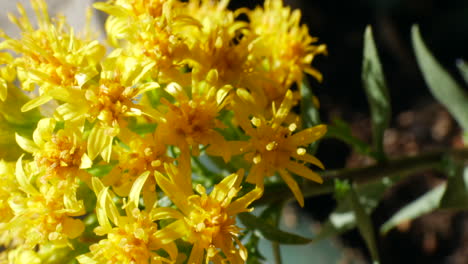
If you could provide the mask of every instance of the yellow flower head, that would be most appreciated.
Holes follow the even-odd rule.
[[[172,163],[174,159],[168,156],[166,146],[160,138],[159,140],[157,132],[140,136],[133,134],[128,138],[121,140],[128,146],[114,146],[113,150],[118,156],[119,163],[102,179],[106,186],[112,186],[114,191],[121,197],[125,197],[129,195],[131,188],[138,177],[145,172],[149,172],[153,175],[155,171],[164,172],[164,163]],[[145,182],[142,192],[146,207],[151,207],[154,203],[156,199],[156,182],[152,176]]]
[[[190,63],[192,67],[193,80],[198,81],[204,79],[209,71],[216,70],[218,77],[212,85],[220,86],[228,84],[235,86],[242,84],[251,71],[247,63],[250,52],[249,46],[253,40],[248,31],[248,24],[243,21],[236,20],[237,14],[227,9],[228,1],[194,0],[196,1],[189,1],[181,10],[186,14],[192,16],[201,23],[202,27],[194,27],[184,32],[186,37],[185,38],[190,48]]]
[[[84,139],[80,130],[73,127],[67,127],[54,132],[56,125],[56,121],[51,118],[44,118],[38,122],[37,128],[33,134],[33,141],[16,134],[16,138],[17,142],[22,149],[33,154],[38,168],[46,173],[40,178],[44,182],[51,179],[60,180],[66,180],[78,178],[84,180],[88,174],[81,169],[91,168],[92,162],[86,153],[86,145]]]
[[[3,37],[7,39],[0,44],[0,49],[9,49],[21,55],[14,60],[13,65],[17,67],[18,71],[18,77],[24,90],[31,91],[35,88],[35,84],[39,85],[41,94],[47,94],[47,97],[42,97],[41,105],[51,99],[48,92],[58,86],[70,89],[73,87],[80,87],[86,82],[98,74],[96,67],[105,53],[105,48],[98,41],[82,40],[76,37],[73,30],[66,23],[64,17],[60,17],[53,22],[47,12],[47,6],[43,0],[30,0],[38,18],[38,29],[34,29],[31,23],[28,19],[24,9],[21,5],[18,5],[18,9],[21,15],[20,17],[9,16],[10,20],[17,25],[22,31],[22,38],[18,40],[13,39],[3,34]],[[36,104],[23,109],[28,110],[39,105]]]
[[[158,232],[156,236],[164,241],[170,241],[181,238],[193,244],[188,263],[207,263],[211,260],[215,263],[244,263],[247,258],[247,251],[239,240],[240,229],[236,224],[236,217],[238,213],[252,211],[247,207],[262,195],[262,190],[257,188],[234,200],[241,188],[243,170],[241,170],[225,178],[207,195],[205,188],[201,185],[195,186],[198,194],[194,194],[190,186],[190,178],[182,173],[172,165],[167,165],[169,179],[159,173],[155,173],[158,184],[165,193],[173,202],[180,211],[171,211],[170,208],[166,209],[168,217],[178,219],[169,225],[165,229]]]
[[[196,21],[187,16],[176,16],[174,10],[179,2],[169,0],[135,1],[122,0],[109,3],[97,3],[93,6],[107,13],[110,15],[106,22],[106,29],[109,40],[114,46],[123,48],[127,53],[144,61],[149,61],[155,63],[155,67],[151,68],[151,76],[159,82],[169,82],[176,79],[180,82],[185,79],[189,80],[181,70],[185,64],[185,59],[189,55],[187,46],[180,33],[188,27],[199,26]]]
[[[225,127],[217,117],[228,100],[226,98],[231,87],[225,86],[218,90],[205,82],[200,82],[193,85],[189,96],[183,87],[175,83],[169,84],[166,89],[175,99],[176,103],[171,103],[163,98],[161,102],[167,106],[167,111],[164,115],[166,122],[159,124],[156,131],[165,143],[179,147],[183,151],[188,151],[188,147],[192,146],[192,154],[198,156],[199,154],[199,144],[206,145],[210,144],[219,147],[223,147],[225,143],[224,137],[214,129]]]
[[[47,184],[38,184],[38,188],[34,187],[30,180],[30,176],[34,167],[31,163],[26,168],[26,174],[24,170],[21,156],[16,165],[16,179],[19,185],[20,191],[13,194],[9,200],[9,204],[15,216],[8,222],[6,226],[14,237],[24,240],[24,245],[31,248],[39,244],[43,244],[49,241],[57,245],[64,246],[68,244],[68,239],[72,239],[78,237],[84,230],[84,225],[79,219],[73,218],[85,214],[83,202],[76,199],[76,191],[78,187],[78,181],[68,182],[63,181],[55,185]]]
[[[135,58],[122,55],[120,50],[117,50],[101,63],[102,68],[100,76],[99,82],[95,84],[91,84],[88,89],[80,91],[74,94],[68,93],[68,96],[63,96],[66,103],[59,106],[56,110],[57,118],[69,121],[77,122],[81,127],[86,119],[95,124],[89,134],[88,143],[87,147],[90,158],[93,159],[100,153],[107,162],[110,158],[112,140],[126,129],[127,123],[127,118],[131,116],[145,116],[155,120],[160,121],[160,114],[155,110],[145,106],[138,104],[138,98],[142,93],[160,87],[156,82],[142,82],[146,79],[148,71],[154,66],[154,63],[141,63]]]
[[[282,0],[266,0],[264,4],[264,8],[258,7],[254,10],[247,13],[250,21],[252,33],[258,36],[258,40],[254,43],[252,52],[255,57],[260,58],[266,79],[273,81],[263,83],[266,95],[270,98],[278,98],[283,96],[293,83],[299,84],[304,77],[303,72],[310,74],[320,81],[323,77],[317,70],[310,65],[316,55],[326,53],[326,45],[313,45],[318,39],[310,36],[306,25],[300,25],[300,21],[301,15],[299,10],[294,10],[292,13],[290,8],[283,6]]]
[[[273,107],[273,117],[268,120],[261,116],[259,117],[254,116],[249,121],[249,109],[245,109],[247,104],[235,107],[239,124],[250,138],[248,142],[237,144],[238,152],[246,153],[244,157],[252,164],[247,181],[258,185],[263,186],[264,177],[273,176],[277,171],[293,192],[300,205],[304,206],[304,199],[298,185],[289,173],[291,172],[303,177],[317,182],[322,183],[322,180],[319,175],[306,166],[307,162],[323,169],[322,163],[313,156],[307,153],[305,147],[321,138],[326,132],[326,125],[320,125],[302,130],[296,133],[294,133],[297,128],[297,123],[291,123],[285,126],[283,124],[288,115],[293,104],[292,92],[288,90],[282,103],[278,110]]]
[[[94,231],[99,235],[107,235],[107,238],[101,240],[97,243],[90,246],[90,253],[85,254],[77,257],[78,261],[83,264],[100,263],[144,264],[148,264],[169,263],[175,261],[177,254],[177,249],[173,243],[163,243],[154,236],[158,228],[155,219],[159,209],[155,207],[147,210],[139,210],[138,205],[141,189],[148,177],[150,173],[148,172],[143,174],[135,181],[128,199],[124,206],[126,215],[122,216],[113,201],[111,194],[105,186],[97,178],[93,178],[93,187],[98,197],[96,211],[98,219],[100,225]],[[169,255],[169,259],[158,255],[154,250],[163,249]]]

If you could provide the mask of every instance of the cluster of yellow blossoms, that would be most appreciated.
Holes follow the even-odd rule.
[[[83,34],[75,34],[62,17],[50,18],[44,0],[31,0],[37,19],[37,26],[30,22],[23,7],[18,5],[19,16],[10,15],[10,20],[22,30],[18,40],[1,32],[0,64],[0,168],[0,263],[66,263],[69,259],[83,264],[102,263],[245,263],[248,253],[240,240],[241,228],[236,225],[236,214],[252,211],[249,205],[263,195],[265,177],[283,178],[302,207],[305,200],[292,173],[317,182],[322,180],[309,166],[323,167],[320,161],[307,152],[307,146],[325,135],[326,126],[322,125],[303,129],[299,116],[291,110],[300,100],[299,86],[306,72],[320,80],[322,75],[310,65],[315,55],[327,53],[325,46],[314,44],[317,40],[309,35],[307,27],[300,24],[300,12],[284,6],[281,0],[266,0],[263,6],[251,10],[244,8],[233,11],[228,9],[229,0],[111,0],[94,4],[95,8],[109,14],[105,26],[108,39],[108,47],[93,39],[89,29]],[[229,177],[215,176],[202,165],[206,160],[235,169]]]

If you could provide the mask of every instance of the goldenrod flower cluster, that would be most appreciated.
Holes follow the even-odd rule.
[[[265,192],[265,179],[283,178],[302,207],[305,200],[293,174],[318,182],[323,181],[308,165],[324,168],[320,161],[307,152],[307,146],[325,135],[326,125],[302,128],[300,117],[292,110],[300,101],[299,86],[306,72],[320,80],[322,75],[310,65],[315,56],[326,53],[326,46],[314,44],[317,40],[309,35],[307,27],[300,24],[300,12],[284,6],[281,0],[266,0],[263,6],[251,10],[244,8],[233,11],[228,9],[229,0],[113,0],[94,4],[95,8],[109,14],[106,23],[107,45],[94,40],[90,30],[82,34],[69,27],[62,15],[51,19],[44,0],[31,0],[38,22],[31,23],[22,5],[18,5],[19,16],[10,15],[10,20],[23,31],[17,40],[1,32],[0,55],[0,146],[0,215],[0,246],[6,248],[0,255],[0,263],[66,263],[73,260],[83,264],[104,263],[244,263],[249,256],[241,240],[242,230],[236,223],[236,214],[253,211],[249,206]],[[226,168],[217,174],[207,169],[206,162]],[[233,174],[224,177],[219,175],[226,171]]]

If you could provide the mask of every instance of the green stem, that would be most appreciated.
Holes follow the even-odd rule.
[[[280,264],[282,263],[281,254],[280,244],[278,242],[272,241],[272,246],[275,262],[276,264]]]
[[[390,160],[363,168],[344,169],[327,171],[320,173],[325,183],[320,185],[314,182],[306,181],[302,187],[304,197],[311,197],[324,194],[332,193],[334,190],[334,184],[335,180],[347,180],[358,185],[362,185],[387,177],[399,175],[403,178],[408,175],[422,170],[431,169],[439,169],[443,160],[447,156],[451,156],[458,159],[464,160],[468,160],[468,148],[461,149],[448,149],[426,153],[416,156],[406,157]],[[255,205],[263,204],[267,204],[280,201],[284,199],[289,199],[293,198],[293,194],[284,183],[277,183],[265,186],[265,192],[262,198],[255,202]]]

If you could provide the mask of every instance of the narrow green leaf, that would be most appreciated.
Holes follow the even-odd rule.
[[[309,83],[308,82],[307,78],[304,78],[300,89],[301,93],[301,99],[300,110],[302,122],[304,127],[312,127],[318,125],[322,123],[320,119],[318,100],[313,93]],[[310,153],[315,153],[318,147],[319,141],[309,144],[308,151]]]
[[[373,263],[380,263],[378,250],[375,235],[373,224],[369,213],[365,209],[362,204],[354,188],[351,188],[349,194],[350,192],[350,199],[353,210],[355,214],[358,229],[361,235],[364,239],[372,257]]]
[[[375,155],[372,151],[370,146],[365,142],[353,136],[351,132],[351,128],[349,126],[345,121],[338,119],[334,119],[332,124],[327,126],[327,133],[324,137],[338,139],[346,143],[359,153],[364,155],[369,156],[375,157]]]
[[[381,64],[372,34],[371,26],[367,26],[364,37],[364,50],[362,74],[363,85],[365,89],[370,107],[373,133],[373,145],[374,149],[378,155],[378,159],[381,160],[385,159],[385,156],[383,148],[383,137],[385,131],[388,127],[391,115],[390,96],[386,84]]]
[[[468,131],[468,115],[465,113],[468,108],[468,96],[444,68],[437,62],[424,43],[421,37],[419,27],[415,24],[412,28],[412,41],[417,61],[427,85],[435,98],[444,105],[461,126],[465,132]]]
[[[456,65],[460,73],[467,84],[468,84],[468,65],[465,60],[460,59],[458,61],[457,59]]]
[[[459,161],[449,158],[444,163],[444,167],[447,177],[447,187],[440,202],[440,208],[461,209],[466,209],[468,206],[468,167],[464,166],[463,162]]]
[[[311,240],[298,235],[279,230],[279,229],[265,222],[264,220],[249,213],[242,213],[238,215],[238,216],[241,221],[244,225],[250,229],[254,230],[258,230],[262,235],[262,236],[271,241],[274,241],[283,244],[306,244],[311,242]]]
[[[401,209],[382,225],[380,229],[381,234],[387,232],[400,223],[414,219],[422,215],[432,211],[439,207],[441,199],[446,189],[446,184],[444,183],[434,188]]]

